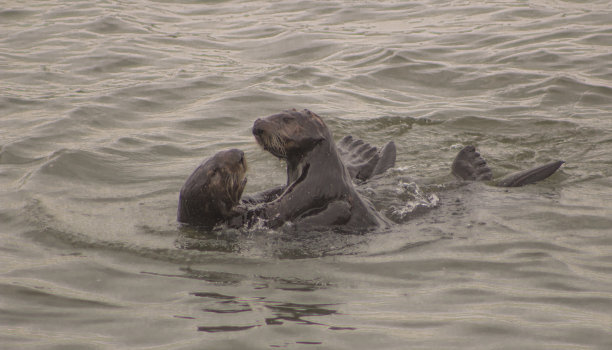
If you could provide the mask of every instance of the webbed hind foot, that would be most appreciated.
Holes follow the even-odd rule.
[[[492,173],[486,162],[476,150],[474,146],[470,145],[463,148],[458,154],[452,164],[452,174],[459,178],[459,179],[473,181],[487,181],[492,179]]]
[[[384,145],[380,150],[376,147],[364,142],[363,140],[353,138],[349,135],[341,139],[337,144],[338,151],[343,162],[349,171],[351,177],[355,179],[366,180],[374,176],[382,173],[395,165],[396,155],[396,149],[395,144],[391,141]]]

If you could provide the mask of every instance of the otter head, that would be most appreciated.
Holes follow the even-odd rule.
[[[180,192],[178,215],[178,222],[206,225],[213,225],[231,217],[232,210],[239,202],[247,181],[246,176],[247,167],[243,151],[236,149],[231,149],[219,152],[205,161],[192,173],[183,186]]]
[[[295,156],[299,156],[308,152],[321,142],[327,140],[331,140],[331,135],[329,130],[320,117],[306,109],[300,112],[293,109],[261,119],[257,119],[254,124],[252,131],[258,143],[265,149],[277,157],[285,159]]]

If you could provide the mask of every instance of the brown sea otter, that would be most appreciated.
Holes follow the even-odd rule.
[[[246,183],[246,173],[247,167],[243,151],[234,149],[219,152],[202,163],[188,178],[180,191],[177,218],[179,222],[211,228],[217,224],[225,222],[239,214],[237,208]]]

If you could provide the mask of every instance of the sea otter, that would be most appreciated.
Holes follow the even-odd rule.
[[[345,230],[357,230],[361,231],[387,224],[387,220],[378,213],[367,200],[363,198],[354,190],[352,176],[342,160],[331,133],[321,118],[308,110],[299,111],[290,110],[261,119],[257,119],[254,123],[252,131],[258,143],[266,150],[275,156],[287,161],[287,185],[276,199],[258,205],[247,212],[247,221],[251,223],[261,219],[267,227],[277,227],[286,222],[291,222],[299,227],[341,227]],[[389,149],[393,148],[393,160],[388,162],[394,164],[394,146],[390,145]],[[378,163],[379,157],[374,163]]]
[[[188,178],[180,191],[177,218],[178,222],[211,228],[217,224],[227,222],[231,218],[239,215],[237,208],[247,181],[246,176],[247,166],[243,151],[236,149],[231,149],[219,152],[202,163]]]

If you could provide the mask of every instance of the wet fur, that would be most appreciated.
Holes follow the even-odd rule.
[[[204,161],[188,178],[180,191],[177,218],[179,222],[195,225],[211,227],[219,223],[225,222],[236,215],[235,209],[239,202],[246,184],[246,172],[247,168],[243,152],[239,150],[233,149],[232,150],[222,151]]]
[[[266,150],[278,157],[287,160],[287,184],[280,196],[271,202],[262,204],[248,212],[247,218],[250,223],[262,218],[268,227],[277,227],[290,220],[298,226],[342,226],[345,230],[361,231],[380,226],[387,223],[371,206],[369,202],[359,196],[353,186],[352,179],[339,154],[330,131],[319,116],[307,110],[301,111],[292,110],[256,120],[253,127],[253,133],[258,143]],[[280,144],[283,149],[277,149]]]

